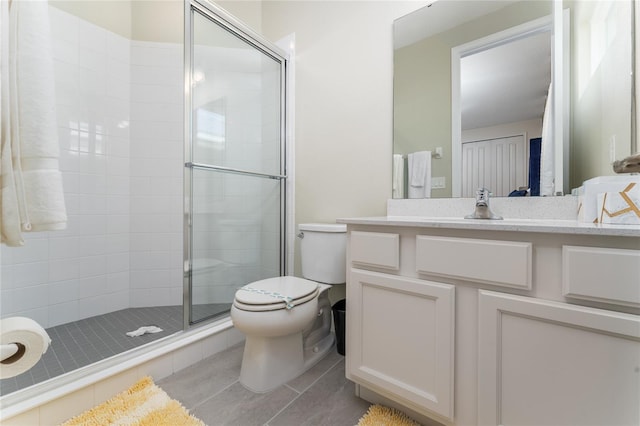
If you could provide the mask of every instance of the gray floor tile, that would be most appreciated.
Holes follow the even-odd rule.
[[[238,380],[240,372],[243,350],[243,345],[238,345],[234,347],[199,362],[158,382],[161,387],[172,397],[179,400],[186,408],[190,409],[215,395]]]
[[[302,426],[352,426],[356,424],[361,416],[368,411],[369,403],[355,396],[355,385],[346,379],[344,363],[338,363],[315,383],[311,388],[302,394],[282,412],[268,422],[268,426],[289,426],[293,425]]]
[[[319,378],[339,362],[344,361],[344,357],[336,352],[335,348],[333,348],[325,357],[303,374],[287,383],[288,386],[299,392],[303,392],[315,382]]]
[[[214,397],[195,408],[191,413],[209,426],[220,426],[224,425],[235,426],[258,426],[263,425],[272,417],[300,394],[285,386],[282,386],[267,393],[258,394],[245,389],[238,381],[236,383]]]

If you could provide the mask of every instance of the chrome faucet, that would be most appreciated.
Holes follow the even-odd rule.
[[[476,192],[476,199],[475,210],[472,214],[465,216],[465,219],[480,219],[497,220],[501,220],[504,218],[497,215],[492,212],[489,206],[489,197],[491,193],[489,189],[483,188],[479,188]]]

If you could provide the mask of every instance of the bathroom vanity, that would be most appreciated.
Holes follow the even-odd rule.
[[[348,225],[346,365],[347,377],[356,383],[359,396],[370,401],[396,406],[425,423],[434,422],[459,425],[560,424],[640,424],[640,226],[600,226],[563,219],[507,219],[502,221],[466,220],[461,217],[440,218],[408,215],[337,220]]]

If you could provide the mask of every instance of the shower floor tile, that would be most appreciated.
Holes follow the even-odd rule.
[[[0,396],[16,391],[123,352],[170,335],[183,329],[183,306],[163,306],[155,307],[129,308],[56,326],[46,329],[52,341],[51,346],[36,365],[30,370],[15,377],[0,380]],[[162,332],[134,337],[129,337],[125,333],[149,325],[155,325],[163,329]],[[229,304],[196,305],[193,309],[201,309],[208,315],[213,313],[229,311]],[[194,311],[194,316],[199,314]]]

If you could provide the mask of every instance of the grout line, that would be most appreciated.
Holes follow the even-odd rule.
[[[217,392],[197,403],[192,407],[187,407],[190,411],[194,410],[199,407],[201,406],[208,401],[219,395],[223,392],[227,390],[237,383],[239,383],[239,379],[234,381],[227,386],[221,389]]]

